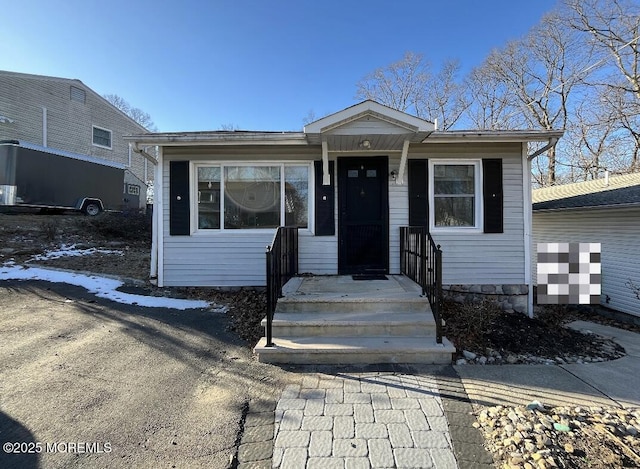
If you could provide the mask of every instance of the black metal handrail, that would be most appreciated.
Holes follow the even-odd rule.
[[[443,301],[442,280],[442,253],[440,246],[436,244],[431,235],[425,227],[400,227],[400,239],[401,273],[421,286],[423,294],[428,298],[436,324],[436,337],[437,343],[442,343],[442,323],[441,314]]]
[[[279,226],[272,241],[271,245],[267,246],[266,255],[266,277],[267,299],[266,334],[266,346],[271,347],[274,345],[272,339],[272,322],[278,299],[282,296],[282,288],[284,284],[298,273],[298,228]]]

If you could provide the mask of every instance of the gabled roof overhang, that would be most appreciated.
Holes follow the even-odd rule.
[[[323,184],[329,184],[328,156],[330,152],[342,154],[352,152],[363,153],[378,152],[401,152],[401,161],[397,179],[398,184],[403,181],[410,143],[418,143],[424,140],[435,128],[433,123],[372,101],[367,100],[304,126],[304,131],[310,144],[322,145],[323,171]]]

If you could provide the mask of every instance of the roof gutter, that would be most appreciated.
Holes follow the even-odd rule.
[[[530,155],[527,156],[528,161],[531,161],[540,155],[556,145],[558,141],[558,137],[550,137],[548,142],[547,144]]]
[[[158,163],[158,160],[143,149],[140,148],[138,142],[134,142],[133,145],[133,151],[141,155],[146,159],[152,163],[154,165]]]
[[[532,208],[533,213],[559,212],[565,211],[586,210],[601,210],[624,209],[635,208],[640,207],[640,202],[629,202],[631,203],[614,204],[600,205],[596,205],[573,207],[542,208]]]

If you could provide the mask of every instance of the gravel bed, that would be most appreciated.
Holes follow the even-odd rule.
[[[519,469],[574,468],[596,468],[640,467],[640,410],[599,407],[546,407],[540,403],[534,402],[525,407],[511,407],[499,406],[484,408],[476,413],[477,422],[473,425],[481,429],[486,441],[487,449],[491,452],[498,467]]]

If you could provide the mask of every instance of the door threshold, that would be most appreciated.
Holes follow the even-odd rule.
[[[387,276],[383,274],[369,273],[365,273],[361,274],[354,274],[352,275],[352,279],[357,281],[362,280],[388,280]]]

